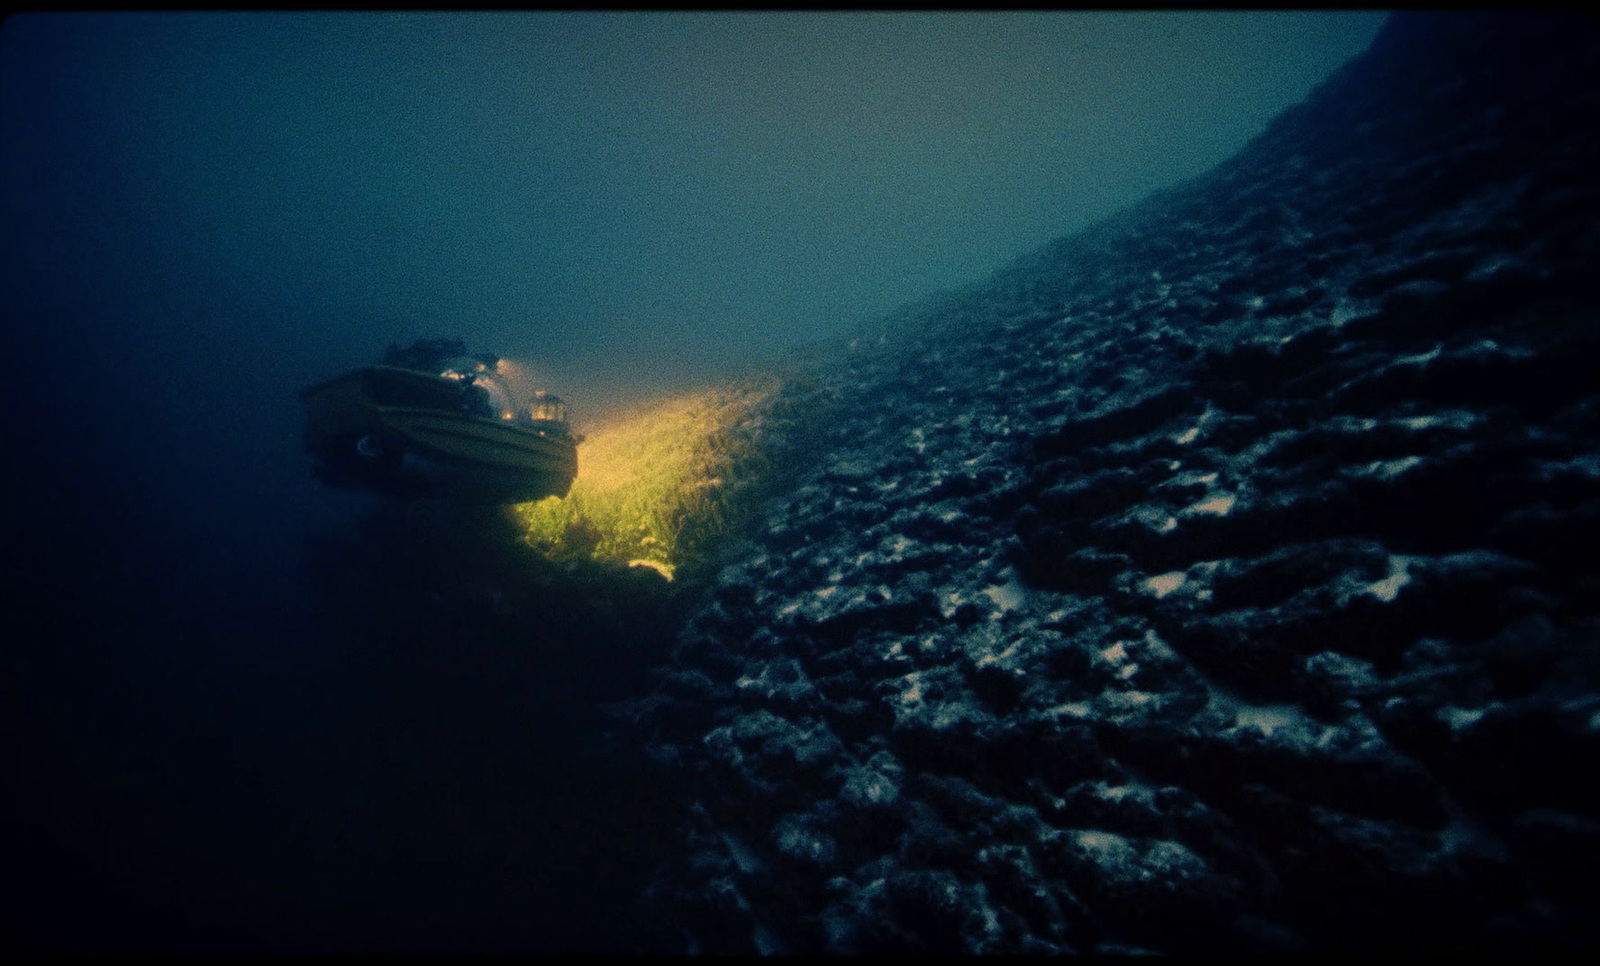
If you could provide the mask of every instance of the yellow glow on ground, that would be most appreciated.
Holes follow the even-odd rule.
[[[513,506],[511,512],[525,530],[524,541],[554,558],[585,558],[652,567],[670,579],[675,569],[727,529],[737,493],[760,477],[765,463],[751,441],[761,404],[776,387],[767,382],[703,390],[647,404],[588,431],[578,451],[579,473],[568,496]]]

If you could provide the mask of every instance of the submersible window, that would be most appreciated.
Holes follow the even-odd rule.
[[[517,408],[514,403],[508,390],[496,379],[486,374],[480,373],[475,380],[474,385],[487,393],[489,404],[493,414],[503,419],[510,419]]]

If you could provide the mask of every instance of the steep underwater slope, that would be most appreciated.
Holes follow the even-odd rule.
[[[982,285],[917,309],[788,390],[795,410],[816,412],[813,459],[793,491],[772,502],[756,540],[724,568],[651,697],[630,708],[654,755],[696,801],[683,823],[683,857],[661,871],[654,893],[666,941],[709,951],[1158,951],[1593,945],[1600,934],[1593,870],[1600,862],[1600,564],[1600,335],[1592,276],[1600,241],[1600,29],[1583,17],[1401,14],[1392,18],[1370,49],[1220,168],[1024,259]]]

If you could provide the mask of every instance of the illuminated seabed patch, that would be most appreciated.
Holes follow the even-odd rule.
[[[764,403],[777,386],[769,382],[706,389],[646,404],[588,432],[578,451],[579,473],[568,496],[513,506],[510,511],[525,531],[524,542],[555,559],[583,558],[649,567],[671,579],[675,570],[727,532],[737,508],[737,498],[764,475],[766,460],[756,443]]]

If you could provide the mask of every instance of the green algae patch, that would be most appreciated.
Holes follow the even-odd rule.
[[[770,459],[760,442],[769,402],[779,384],[773,379],[705,389],[647,403],[592,429],[578,448],[579,473],[568,496],[512,506],[510,512],[524,532],[523,541],[553,559],[605,561],[652,568],[670,579],[682,565],[703,556],[721,539],[729,535],[770,472]]]

